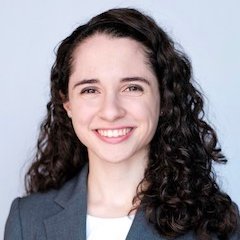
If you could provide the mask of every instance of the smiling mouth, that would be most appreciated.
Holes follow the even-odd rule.
[[[103,137],[114,138],[122,137],[127,135],[133,128],[128,127],[130,128],[114,129],[98,129],[96,130],[99,135]]]

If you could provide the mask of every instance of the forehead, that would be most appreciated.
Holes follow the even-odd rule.
[[[116,70],[135,71],[142,71],[147,69],[151,72],[151,69],[144,45],[137,41],[130,38],[121,38],[113,37],[109,35],[105,34],[96,34],[82,41],[74,51],[73,58],[72,69],[72,73],[76,72],[84,74],[100,70],[100,71],[111,70],[118,71]]]
[[[81,42],[76,49],[74,55],[80,52],[83,53],[83,52],[87,52],[89,53],[96,50],[98,51],[102,50],[106,52],[106,50],[112,51],[117,50],[120,48],[122,50],[126,49],[126,51],[131,49],[134,53],[140,52],[145,55],[145,46],[141,43],[129,37],[119,37],[111,36],[110,34],[102,33],[95,33],[95,34],[89,37],[88,37]]]

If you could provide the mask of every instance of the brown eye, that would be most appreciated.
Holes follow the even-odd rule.
[[[143,89],[141,86],[135,85],[131,85],[133,86],[129,86],[126,90],[127,91],[141,91],[142,93]]]
[[[98,93],[97,89],[88,87],[89,88],[85,88],[81,90],[80,94],[93,94]]]
[[[129,96],[141,96],[143,94],[144,90],[145,89],[141,86],[136,84],[132,84],[127,86],[126,86],[123,91],[122,94]]]

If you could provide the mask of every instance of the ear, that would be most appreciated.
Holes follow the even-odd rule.
[[[71,107],[69,100],[67,102],[66,100],[63,104],[63,106],[66,111],[69,118],[73,117],[72,116]]]

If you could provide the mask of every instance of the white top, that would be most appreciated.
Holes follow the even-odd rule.
[[[87,215],[87,240],[117,240],[125,240],[126,238],[134,218],[134,215],[130,216],[126,216],[118,218],[104,218],[96,217],[89,215]]]

